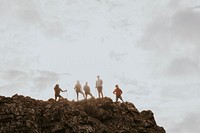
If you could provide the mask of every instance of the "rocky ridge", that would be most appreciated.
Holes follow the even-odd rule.
[[[64,99],[57,101],[50,99],[48,101],[36,100],[32,98],[16,94],[15,96],[9,97],[0,96],[0,133],[165,133],[164,128],[157,125],[152,111],[148,110],[139,112],[135,106],[131,103],[127,102],[123,103],[119,103],[113,102],[110,98],[94,99],[85,100],[77,102]]]

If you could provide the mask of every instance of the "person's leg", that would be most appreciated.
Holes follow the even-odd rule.
[[[97,87],[98,93],[99,99],[100,97],[100,91],[99,87]]]
[[[102,99],[103,97],[103,87],[101,85],[101,89]]]
[[[118,96],[116,96],[116,102],[118,102]]]
[[[55,102],[57,99],[57,94],[55,94]]]
[[[103,99],[103,93],[101,89],[101,94]]]
[[[89,94],[92,98],[93,96],[90,91],[88,94],[88,96]]]
[[[122,98],[122,96],[118,97],[120,98],[122,102],[124,102]]]
[[[59,99],[63,99],[63,98],[60,94],[58,95]]]
[[[86,97],[84,93],[82,92],[84,99],[86,99]]]
[[[81,91],[80,92],[83,96],[85,100],[85,96],[83,92]]]
[[[99,95],[99,99],[102,95],[102,99],[103,97],[102,86],[98,87]]]
[[[78,91],[76,91],[77,95],[77,102],[78,100]]]

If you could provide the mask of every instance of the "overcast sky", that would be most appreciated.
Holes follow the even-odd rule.
[[[200,20],[200,2],[197,0],[154,0],[153,2],[148,0],[42,0],[0,0],[0,95],[11,96],[17,93],[39,99],[47,100],[54,97],[53,87],[56,83],[60,84],[60,87],[69,91],[61,94],[70,100],[77,99],[73,88],[78,79],[83,86],[87,80],[88,81],[94,95],[98,96],[95,87],[96,76],[100,75],[104,83],[104,94],[114,100],[114,95],[112,94],[115,84],[119,84],[124,93],[123,96],[125,101],[133,102],[139,110],[149,109],[154,112],[157,123],[165,128],[168,133],[197,133],[200,129],[199,125],[200,121],[200,116],[198,111],[200,108],[199,102],[200,86]]]

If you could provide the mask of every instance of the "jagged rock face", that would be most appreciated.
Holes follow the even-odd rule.
[[[70,101],[66,99],[61,100],[56,102],[52,98],[47,101],[36,100],[29,97],[14,95],[12,98],[0,96],[0,133],[165,133],[164,128],[157,126],[153,114],[150,110],[146,111],[139,112],[132,103],[117,103],[113,102],[110,98],[94,99],[86,100],[78,102]]]

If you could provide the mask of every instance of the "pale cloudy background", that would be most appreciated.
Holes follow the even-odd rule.
[[[11,96],[17,93],[39,99],[45,100],[54,97],[53,88],[56,83],[59,83],[61,88],[68,89],[67,93],[61,94],[71,100],[76,99],[73,87],[77,80],[80,80],[83,85],[87,80],[92,88],[92,93],[97,96],[96,90],[94,89],[96,77],[99,73],[104,82],[104,94],[114,99],[112,92],[115,84],[118,83],[124,92],[123,96],[125,101],[133,102],[139,110],[149,109],[153,111],[158,125],[162,126],[166,129],[168,133],[197,133],[200,129],[200,116],[199,112],[200,106],[200,52],[200,1],[196,0],[156,0],[152,1],[146,0],[42,0],[0,0],[0,95]]]

